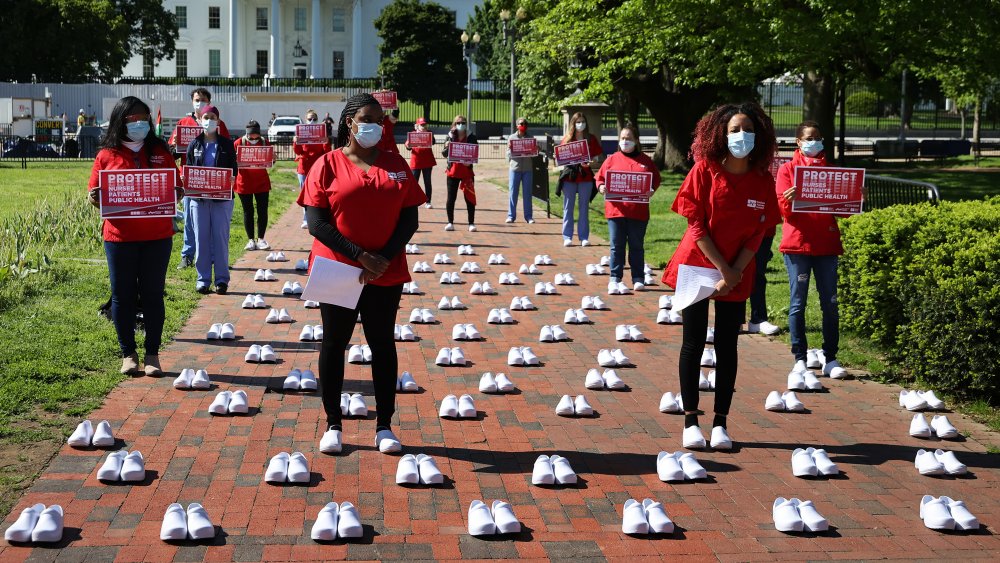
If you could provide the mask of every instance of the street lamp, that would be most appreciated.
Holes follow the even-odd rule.
[[[516,101],[515,78],[515,42],[517,38],[517,32],[511,19],[511,12],[507,9],[503,9],[499,14],[502,21],[503,36],[506,44],[510,47],[510,100],[511,122],[511,134],[514,134],[516,122]],[[527,14],[523,7],[519,7],[514,15],[517,21],[520,22],[526,19]]]
[[[471,92],[472,70],[472,58],[477,48],[480,41],[480,36],[477,32],[473,34],[470,41],[470,37],[466,31],[463,31],[460,37],[463,45],[463,57],[467,60],[468,68],[467,97],[467,106],[466,119],[471,127],[472,120],[471,109]]]

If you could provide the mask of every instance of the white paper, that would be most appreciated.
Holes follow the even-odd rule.
[[[688,306],[711,296],[715,291],[715,284],[724,278],[717,269],[685,265],[681,264],[678,268],[676,289],[672,302],[672,310],[680,311]]]
[[[364,285],[358,281],[362,270],[356,267],[323,257],[316,256],[313,260],[312,268],[301,299],[336,305],[355,310]]]

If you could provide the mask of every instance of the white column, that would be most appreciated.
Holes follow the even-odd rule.
[[[322,14],[320,4],[320,0],[312,0],[312,34],[310,60],[310,76],[314,78],[321,78],[323,74],[322,65],[322,42],[321,38]]]
[[[352,78],[362,77],[362,0],[354,0],[352,14],[352,37],[351,48],[352,70]]]
[[[270,76],[275,78],[280,76],[282,64],[281,49],[282,38],[281,37],[280,14],[280,7],[279,0],[271,0],[270,43],[270,52],[269,56]]]
[[[229,43],[228,47],[229,53],[229,71],[228,75],[230,79],[237,76],[237,54],[238,50],[237,41],[237,0],[229,0]]]

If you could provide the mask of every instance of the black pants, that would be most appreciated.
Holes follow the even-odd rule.
[[[420,176],[422,176],[423,180],[425,194],[427,199],[427,203],[431,203],[432,193],[432,168],[426,168],[413,170],[415,179],[419,180]]]
[[[755,256],[755,268],[756,268],[752,292],[749,299],[750,307],[750,323],[758,324],[768,320],[768,316],[766,300],[766,274],[767,266],[773,255],[771,248],[774,237],[765,237],[762,241],[760,246]]]
[[[454,212],[460,184],[461,180],[457,178],[447,177],[447,189],[448,195],[446,205],[447,217],[449,223],[454,223]],[[470,202],[466,199],[466,203],[468,214],[468,223],[471,225],[475,223],[475,205]]]
[[[398,363],[394,337],[394,326],[402,292],[402,285],[384,287],[369,284],[364,286],[356,310],[328,304],[320,304],[324,333],[319,358],[319,374],[322,387],[322,398],[328,426],[341,426],[340,398],[343,388],[345,368],[345,351],[353,334],[359,312],[366,340],[372,351],[372,377],[374,385],[377,415],[377,427],[389,427],[394,413]]]
[[[269,192],[264,192],[253,194],[238,194],[243,210],[243,224],[248,239],[263,239],[264,237],[268,222],[268,212]],[[257,212],[257,230],[258,236],[254,237],[254,200],[256,200]]]
[[[115,327],[122,358],[135,354],[137,350],[135,331],[137,302],[141,298],[143,309],[145,332],[144,348],[146,355],[157,355],[160,347],[165,316],[164,295],[166,273],[172,247],[172,238],[135,242],[105,242],[104,246],[109,269],[112,294],[111,316]]]
[[[714,346],[716,354],[715,414],[726,416],[729,412],[735,387],[738,360],[737,351],[737,341],[740,327],[744,321],[746,302],[742,301],[735,302],[715,301],[715,327]],[[697,412],[699,404],[699,386],[700,360],[705,347],[709,312],[709,298],[687,307],[682,313],[683,319],[683,337],[679,365],[680,387],[685,412]]]

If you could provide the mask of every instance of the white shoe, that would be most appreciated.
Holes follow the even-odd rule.
[[[339,513],[339,505],[335,502],[329,502],[320,510],[316,519],[311,529],[311,538],[315,541],[331,541],[336,539]]]
[[[955,529],[960,530],[974,530],[979,529],[980,525],[978,519],[968,510],[963,501],[955,500],[943,495],[940,500],[946,504],[949,510],[951,516],[955,523]]]
[[[540,329],[539,342],[552,342],[555,340],[552,331],[551,327],[549,325],[545,325]]]
[[[272,270],[270,269],[264,269],[264,272],[263,281],[275,281],[276,279]]]
[[[250,346],[245,356],[245,361],[252,363],[260,362],[261,347],[256,344]]]
[[[615,361],[616,367],[623,367],[632,365],[630,359],[625,355],[621,349],[612,349],[611,353]]]
[[[485,372],[481,377],[479,385],[479,391],[483,393],[496,393],[498,390],[497,384],[492,373],[490,372]]]
[[[659,309],[670,309],[672,306],[672,296],[666,295],[662,295],[658,301],[658,305]]]
[[[308,222],[305,220],[303,220],[300,224],[300,228],[303,229],[308,229]]]
[[[534,365],[536,366],[541,364],[537,356],[535,355],[530,347],[521,347],[520,352],[524,362],[524,365],[530,366]]]
[[[673,393],[668,391],[662,395],[659,405],[659,411],[663,413],[674,413],[680,411]]]
[[[804,391],[806,389],[804,373],[793,371],[788,374],[787,383],[787,389],[790,390]]]
[[[292,369],[285,378],[282,386],[283,390],[299,390],[301,383],[301,371],[297,369]]]
[[[943,464],[947,473],[951,475],[967,474],[967,466],[959,461],[955,456],[954,452],[937,449],[934,453],[936,459]]]
[[[679,463],[677,458],[674,454],[662,451],[657,455],[657,474],[659,479],[665,482],[682,481],[685,479],[685,475]]]
[[[796,503],[796,507],[799,513],[799,516],[803,522],[803,530],[809,532],[820,532],[827,531],[829,527],[828,520],[819,513],[815,508],[811,500],[801,501],[793,498],[791,502]]]
[[[916,413],[911,421],[909,431],[910,436],[920,438],[929,438],[931,435],[931,428],[922,414]]]
[[[499,324],[501,321],[499,309],[491,309],[488,315],[487,320],[488,324]],[[514,304],[512,301],[512,309]],[[518,304],[519,307],[519,301]]]
[[[518,273],[523,274],[521,275],[529,274],[529,268],[527,264],[522,264],[518,271]]]
[[[256,244],[254,240],[250,238],[244,247],[244,250],[247,251],[255,250],[256,248]]]
[[[768,395],[765,401],[765,409],[769,411],[780,412],[785,411],[785,405],[781,394],[777,391],[771,391]]]
[[[617,341],[628,341],[630,340],[628,328],[626,325],[617,325],[615,331],[615,337]]]
[[[435,361],[436,365],[443,366],[451,366],[451,352],[450,348],[441,348],[438,353]]]
[[[420,480],[419,470],[417,464],[415,456],[411,454],[406,454],[401,457],[398,463],[395,480],[397,484],[418,484]]]
[[[605,367],[618,367],[611,350],[605,349],[601,349],[597,356],[597,360],[600,366]]]
[[[647,521],[649,525],[649,532],[657,534],[672,534],[675,528],[674,524],[670,519],[665,510],[662,504],[651,499],[647,498],[642,503]]]
[[[581,300],[581,309],[586,310],[593,309],[594,307],[593,296],[584,296]]]
[[[186,540],[188,531],[187,524],[187,518],[183,506],[177,503],[171,503],[166,509],[161,526],[160,536],[161,540],[168,541]]]
[[[511,534],[520,533],[521,529],[521,525],[514,514],[511,505],[505,501],[495,500],[492,505],[491,510],[494,521],[496,525],[496,534]]]
[[[381,453],[394,453],[399,452],[403,449],[400,441],[390,429],[384,429],[376,432],[375,443]]]
[[[711,383],[705,375],[704,371],[699,370],[699,385],[698,383],[699,390],[710,390],[712,386]]]
[[[349,412],[350,394],[346,393],[342,393],[341,396],[340,406],[341,412],[344,417],[348,416]]]
[[[350,416],[357,417],[367,417],[368,413],[368,409],[362,394],[356,393],[350,396],[348,411]]]
[[[311,479],[311,474],[308,468],[308,461],[301,452],[294,452],[288,457],[287,476],[287,481],[291,483],[309,483]]]
[[[342,451],[341,435],[341,431],[331,428],[326,431],[322,437],[320,443],[320,453],[338,453]]]
[[[300,295],[304,292],[304,288],[298,281],[294,281],[292,284],[292,294],[295,295]]]
[[[557,404],[555,411],[557,415],[566,416],[571,416],[575,414],[575,409],[573,399],[568,395],[563,395],[559,402]]]
[[[221,329],[222,327],[221,323],[213,323],[210,327],[206,334],[206,339],[211,340],[215,340],[220,338]]]
[[[439,411],[439,416],[442,418],[458,418],[458,399],[454,394],[449,394],[443,398]]]
[[[114,482],[120,480],[121,474],[121,469],[125,458],[128,452],[124,450],[110,452],[105,461],[98,470],[97,475],[97,479],[101,481]],[[943,473],[943,464],[942,471]]]
[[[819,475],[826,476],[836,475],[839,474],[839,468],[829,457],[827,453],[824,449],[816,449],[809,447],[806,451],[810,453],[817,468]]]
[[[466,360],[463,352],[461,348],[457,347],[452,347],[450,353],[450,365],[457,366],[466,366]]]
[[[674,453],[685,475],[685,478],[689,480],[698,480],[707,478],[707,472],[701,464],[697,460],[693,453],[687,452],[683,453],[678,451]],[[700,429],[698,433],[700,434]]]
[[[809,369],[820,369],[822,365],[818,357],[817,350],[815,349],[808,349],[807,352],[806,367]]]
[[[265,471],[265,482],[274,483],[283,483],[287,481],[287,476],[289,460],[289,454],[286,452],[281,452],[271,458]]]
[[[563,244],[564,247],[568,247],[572,246],[572,239],[565,238]]]
[[[823,374],[834,379],[842,379],[847,376],[847,372],[840,364],[837,360],[824,363],[823,370]]]
[[[464,324],[457,324],[453,326],[452,336],[453,340],[458,340],[456,341],[465,340],[467,337],[466,332]]]
[[[364,356],[363,349],[361,345],[352,345],[349,349],[347,357],[347,362],[355,364],[364,363]]]
[[[647,520],[645,511],[642,504],[635,500],[630,498],[624,503],[622,530],[623,534],[636,535],[644,535],[649,533],[649,525]]]
[[[804,528],[804,523],[800,515],[796,504],[790,499],[786,499],[782,497],[778,497],[773,503],[772,512],[772,516],[776,529],[781,532],[801,532]]]
[[[715,352],[714,348],[705,348],[701,357],[700,365],[704,367],[715,367],[716,363],[716,359]]]
[[[604,384],[604,387],[611,390],[621,390],[626,388],[624,381],[618,376],[614,369],[608,369],[603,372],[601,376]]]
[[[431,456],[420,453],[415,458],[418,466],[419,480],[420,484],[429,485],[442,484],[444,481],[444,477],[433,458]]]
[[[246,414],[249,412],[248,399],[246,392],[242,390],[237,390],[232,392],[228,403],[227,408],[229,414]]]
[[[945,415],[935,415],[932,419],[930,425],[939,439],[950,439],[958,437],[959,434],[957,430],[950,422]],[[95,446],[96,442],[96,432],[95,435]]]
[[[666,309],[660,309],[657,314],[656,320],[657,324],[669,324],[669,315],[670,311]]]
[[[576,309],[575,312],[575,324],[586,324],[590,322],[589,316],[585,313],[583,309]]]
[[[955,530],[956,524],[948,504],[940,498],[936,498],[930,495],[925,495],[921,500],[919,514],[924,523],[927,528],[938,530]]]
[[[535,285],[534,289],[534,293],[537,295],[542,295],[546,294],[546,290],[545,285],[543,282],[537,282]]]
[[[781,395],[781,397],[786,411],[793,412],[801,412],[805,410],[805,405],[801,402],[793,391],[789,391]]]
[[[633,286],[633,291],[643,291],[645,290],[645,286],[646,285],[641,282],[635,282]]]
[[[247,294],[241,306],[244,309],[250,309],[254,308],[254,294]]]
[[[810,452],[802,448],[797,448],[792,452],[791,460],[793,475],[797,477],[815,476],[818,475],[818,469],[814,459]]]
[[[555,476],[550,457],[546,455],[540,455],[536,460],[533,467],[532,480],[532,485],[551,485],[555,484]]]
[[[945,409],[945,403],[934,394],[933,389],[925,392],[917,392],[927,403],[929,408],[933,410],[941,410]]]
[[[444,228],[445,231],[454,231],[454,227],[452,223],[448,223]]]
[[[637,325],[627,325],[628,336],[630,341],[637,342],[641,342],[645,341],[645,337],[641,330],[639,329]]]
[[[265,281],[264,269],[259,269],[255,271],[254,280],[256,281]]]
[[[527,296],[522,296],[520,299],[520,303],[521,309],[526,311],[535,310],[535,306],[534,305]]]
[[[399,390],[405,392],[415,392],[419,391],[419,386],[409,371],[403,371],[399,379]]]
[[[761,333],[767,336],[774,336],[781,332],[781,328],[767,321],[764,321],[758,324],[752,323],[748,323],[748,332],[753,333]]]
[[[691,426],[684,429],[682,437],[682,444],[684,448],[693,449],[703,449],[706,445],[706,441],[699,427],[697,426]]]
[[[296,262],[295,267],[296,271],[304,271],[308,270],[308,261],[304,259],[301,259]]]
[[[468,394],[463,394],[458,401],[458,413],[461,418],[475,418],[478,416],[478,412],[475,406],[473,398]]]
[[[96,447],[109,447],[115,445],[115,440],[109,421],[103,420],[98,423],[94,429],[94,431],[91,444]]]
[[[488,536],[497,534],[497,527],[489,507],[480,500],[473,500],[470,506],[468,514],[468,528],[470,536]]]
[[[496,291],[487,280],[482,283],[482,293],[485,295],[495,295]]]
[[[588,372],[585,378],[585,388],[593,390],[604,390],[605,384],[600,372],[596,368],[591,368]]]
[[[720,450],[731,450],[733,445],[732,441],[724,427],[720,426],[714,426],[711,433],[710,445],[713,449]]]
[[[190,503],[187,508],[187,531],[188,539],[197,540],[215,538],[215,528],[210,520],[207,512],[201,504],[197,503]]]
[[[511,347],[508,353],[508,357],[507,361],[508,365],[513,366],[519,366],[524,365],[524,360],[520,348],[516,347]]]
[[[363,529],[357,509],[351,502],[342,502],[339,507],[337,527],[337,534],[339,538],[358,538],[363,536]]]
[[[505,373],[498,373],[495,378],[496,383],[498,391],[502,393],[507,393],[512,391],[516,388],[514,384]]]
[[[309,309],[318,309],[320,306],[319,301],[305,300],[304,304],[304,308]],[[265,306],[262,298],[259,306],[262,308]],[[415,288],[415,281],[414,284],[410,286]],[[417,294],[416,290],[412,291]]]
[[[613,281],[609,281],[608,286],[608,295],[616,295],[620,294],[617,282]]]
[[[599,296],[593,296],[593,309],[598,310],[605,310],[607,309],[606,305],[603,301]]]
[[[916,453],[915,464],[916,468],[921,475],[942,475],[946,472],[944,464],[936,457],[935,452],[927,450],[921,449]]]
[[[582,240],[581,241],[581,246],[585,247],[590,246],[589,240],[588,239],[584,239]]]
[[[302,330],[300,331],[299,340],[309,342],[314,340],[313,331],[311,325],[304,325]]]
[[[94,431],[92,423],[88,420],[85,420],[79,424],[67,440],[67,443],[72,447],[82,448],[91,446],[94,435]]]
[[[264,321],[269,324],[275,324],[279,322],[279,312],[277,309],[271,308]],[[221,329],[221,324],[220,327]]]
[[[299,389],[306,391],[317,391],[318,385],[315,374],[311,370],[307,369],[301,372],[300,386]]]
[[[468,228],[469,231],[471,232],[475,232],[477,231],[477,227],[473,224],[470,224]]]
[[[803,374],[805,389],[812,391],[820,391],[824,389],[824,387],[822,383],[815,374],[812,370],[806,370]]]
[[[655,276],[651,274],[645,274],[643,283],[646,287],[647,286],[657,285],[657,280]]]

